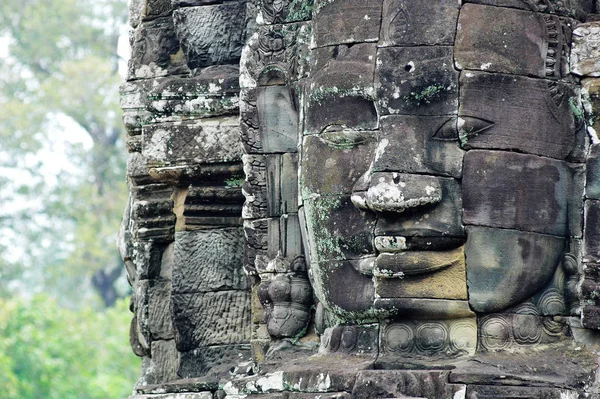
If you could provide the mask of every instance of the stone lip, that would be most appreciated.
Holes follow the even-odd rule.
[[[406,234],[409,232],[403,232],[403,234],[393,235],[389,234],[383,235],[375,235],[375,245],[379,253],[387,253],[409,251],[441,251],[454,249],[463,245],[466,241],[466,237],[450,237],[442,235],[440,232],[432,231],[413,231],[410,237]],[[435,235],[427,235],[433,233]]]

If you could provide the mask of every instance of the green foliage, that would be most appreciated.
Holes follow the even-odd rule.
[[[116,47],[127,16],[127,0],[3,0],[0,10],[0,37],[9,40],[8,57],[0,59],[0,175],[12,176],[0,181],[0,203],[12,205],[0,209],[0,267],[0,297],[21,292],[32,293],[44,291],[54,295],[65,305],[75,307],[85,303],[101,303],[92,296],[91,277],[99,271],[123,269],[115,245],[120,217],[126,202],[124,133],[118,102],[118,86],[122,78],[118,72],[119,58]],[[76,143],[66,143],[63,153],[66,160],[57,163],[67,165],[53,175],[47,170],[49,160],[41,158],[40,154],[56,146],[58,137],[66,130],[91,142],[87,147]],[[105,293],[98,289],[105,306],[110,304]]]
[[[100,313],[87,308],[77,311],[63,309],[52,299],[46,296],[36,296],[30,301],[0,299],[0,385],[3,399],[102,399],[125,398],[130,393],[141,363],[131,351],[127,340],[130,315],[127,309],[129,300],[121,300],[112,308]]]
[[[438,97],[440,93],[446,89],[444,85],[440,84],[433,84],[426,87],[419,91],[412,92],[408,95],[406,95],[403,99],[406,103],[411,104],[417,106],[424,104],[430,104],[433,99]]]

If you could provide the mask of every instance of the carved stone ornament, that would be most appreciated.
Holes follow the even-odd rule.
[[[120,247],[133,289],[131,342],[135,353],[143,357],[142,376],[131,399],[286,398],[600,398],[598,347],[600,341],[600,139],[596,132],[600,110],[599,10],[593,0],[306,0],[137,0],[132,41],[134,49],[128,80],[121,92],[128,134],[130,199],[120,234]]]

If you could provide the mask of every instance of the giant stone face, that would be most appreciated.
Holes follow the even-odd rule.
[[[495,349],[498,343],[545,342],[553,332],[542,326],[546,316],[568,314],[565,283],[574,271],[569,262],[581,239],[582,166],[586,140],[579,113],[578,87],[568,73],[567,62],[573,19],[533,11],[484,5],[490,1],[477,1],[459,6],[455,0],[418,1],[384,0],[382,19],[370,9],[379,0],[352,10],[326,5],[313,15],[313,45],[310,76],[303,95],[300,189],[305,225],[305,240],[314,292],[326,309],[344,320],[383,320],[382,346],[391,350],[416,350],[421,353],[473,351],[478,328],[481,347]]]

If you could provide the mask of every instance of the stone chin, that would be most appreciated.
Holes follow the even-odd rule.
[[[521,303],[539,291],[552,277],[564,254],[565,246],[565,238],[543,234],[496,228],[470,226],[467,230],[468,236],[465,248],[465,252],[467,267],[467,280],[469,296],[469,303],[472,310],[478,313],[491,313],[501,311]]]

